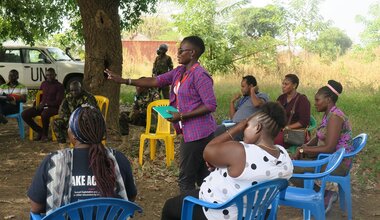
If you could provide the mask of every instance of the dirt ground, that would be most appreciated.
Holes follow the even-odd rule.
[[[43,143],[26,140],[21,141],[18,135],[17,124],[13,119],[6,125],[0,125],[0,219],[29,219],[29,203],[26,194],[29,185],[36,169],[43,158],[50,152],[59,149],[58,144],[51,142]],[[134,140],[130,142],[129,146],[122,144],[120,138],[111,137],[107,142],[107,146],[111,146],[123,152],[131,159],[138,189],[138,196],[136,201],[143,209],[143,214],[136,214],[134,219],[149,220],[160,219],[161,209],[165,200],[177,194],[178,188],[176,181],[176,177],[178,170],[176,164],[172,167],[166,169],[165,165],[163,152],[160,152],[156,160],[152,162],[146,157],[144,160],[144,166],[139,166],[137,162],[138,141],[139,129],[132,131],[136,134]],[[354,219],[380,219],[380,191],[379,187],[375,187],[359,188],[353,175],[353,213]],[[278,215],[278,219],[302,219],[302,211],[284,207],[280,207],[280,211]],[[340,212],[338,203],[334,203],[334,209],[327,215],[327,219],[348,219],[341,210]]]

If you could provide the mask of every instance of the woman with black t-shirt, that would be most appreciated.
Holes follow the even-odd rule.
[[[54,210],[69,203],[81,200],[97,197],[114,197],[134,201],[137,194],[129,161],[122,153],[106,147],[101,143],[106,133],[106,127],[104,119],[100,111],[92,106],[85,105],[76,109],[72,114],[69,121],[69,127],[68,131],[70,142],[74,145],[74,149],[68,148],[54,152],[45,158],[38,169],[32,181],[32,183],[28,191],[28,196],[31,201],[31,212],[36,213],[44,213],[48,214]]]

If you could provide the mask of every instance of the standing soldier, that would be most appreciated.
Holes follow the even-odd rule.
[[[153,77],[157,77],[157,76],[170,71],[173,69],[173,63],[171,57],[166,54],[166,53],[168,50],[168,46],[165,44],[161,44],[158,49],[157,52],[157,56],[154,63],[152,72]],[[164,99],[169,99],[169,86],[167,86],[159,89],[161,92],[162,90],[162,95]]]
[[[97,102],[94,96],[81,88],[81,83],[77,81],[73,81],[70,85],[70,91],[65,97],[59,109],[59,117],[54,122],[54,130],[57,136],[57,139],[60,144],[66,143],[68,124],[71,113],[77,108],[83,104],[87,104],[94,107],[98,108]]]

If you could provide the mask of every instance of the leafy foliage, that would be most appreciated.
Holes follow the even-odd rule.
[[[231,44],[234,45],[234,49],[239,56],[234,59],[234,61],[239,61],[244,63],[249,62],[253,62],[257,65],[264,68],[269,72],[272,72],[276,66],[277,47],[283,43],[282,41],[276,38],[282,34],[283,30],[281,27],[284,22],[284,12],[282,8],[273,5],[269,5],[263,8],[256,8],[254,7],[241,9],[235,12],[233,20],[229,26],[229,32]]]
[[[175,21],[175,25],[180,33],[185,36],[194,35],[200,36],[205,42],[206,46],[206,50],[201,59],[203,65],[213,74],[219,72],[226,72],[233,67],[233,60],[234,54],[230,47],[228,39],[226,35],[225,26],[223,23],[227,16],[225,13],[229,12],[228,7],[236,7],[236,2],[222,8],[218,8],[218,1],[214,0],[207,1],[199,0],[190,0],[181,2],[180,3],[183,8],[183,13],[174,16]]]
[[[80,58],[78,59],[84,60],[85,56],[85,52],[83,46],[83,38],[78,36],[78,32],[75,31],[71,29],[61,33],[51,35],[47,38],[41,41],[37,41],[36,44],[39,45],[46,45],[58,47],[64,51],[65,51],[66,48],[70,48],[70,52],[75,59]]]
[[[175,24],[182,35],[197,35],[202,37],[206,44],[206,51],[202,58],[202,62],[211,73],[229,72],[229,70],[235,68],[236,62],[252,62],[252,61],[270,71],[276,64],[276,48],[281,42],[275,38],[281,31],[282,15],[283,13],[281,9],[275,6],[268,6],[264,8],[251,8],[241,9],[240,6],[246,4],[246,1],[211,1],[191,0],[182,2],[181,3],[184,13],[174,16]]]
[[[108,127],[118,129],[118,124],[119,98],[120,86],[113,86],[104,79],[103,72],[104,68],[112,67],[113,70],[119,73],[122,73],[122,52],[120,32],[121,28],[128,29],[138,24],[142,13],[154,11],[154,7],[157,0],[95,0],[91,1],[81,0],[23,0],[19,1],[11,0],[4,0],[0,2],[0,31],[1,41],[5,39],[21,39],[25,41],[29,44],[33,44],[38,40],[46,39],[49,35],[61,30],[64,19],[72,21],[70,25],[77,33],[85,39],[86,56],[84,78],[83,84],[85,89],[96,94],[115,94],[110,97],[109,111],[117,114],[110,114],[107,121]]]
[[[277,53],[280,46],[287,46],[289,51],[294,51],[298,46],[310,52],[316,52],[327,61],[334,60],[337,56],[341,55],[351,46],[352,42],[344,33],[337,29],[331,28],[331,22],[325,21],[319,12],[319,5],[324,0],[307,0],[275,1],[276,5],[271,5],[261,8],[252,7],[235,10],[237,8],[231,6],[239,3],[235,1],[209,1],[192,0],[188,1],[178,1],[183,8],[184,13],[174,16],[175,24],[182,35],[198,35],[204,38],[207,45],[207,50],[202,59],[203,64],[212,72],[225,72],[234,67],[237,62],[241,62],[245,63],[250,62],[264,68],[268,72],[273,72],[277,70]],[[227,11],[227,14],[221,15],[220,11]],[[222,5],[228,5],[228,2],[230,6],[223,9]]]
[[[10,39],[15,40],[20,37],[28,43],[32,43],[37,39],[42,39],[46,37],[50,34],[60,29],[62,25],[62,19],[63,15],[62,12],[65,11],[65,4],[57,4],[57,1],[53,0],[40,1],[38,0],[22,0],[18,1],[10,0],[2,0],[0,3],[0,40]]]
[[[342,55],[351,47],[352,43],[351,39],[341,30],[337,28],[332,27],[334,28],[329,28],[320,33],[316,41],[313,42],[313,47],[311,51],[316,53],[326,61],[329,61],[336,60],[337,57]]]
[[[141,17],[143,13],[154,12],[155,10],[155,6],[158,0],[119,0],[120,2],[120,7],[122,15],[121,24],[122,29],[130,30],[141,22]]]
[[[288,1],[277,1],[277,5],[286,9],[286,15],[285,26],[287,36],[286,37],[289,45],[291,43],[295,46],[300,46],[304,49],[309,51],[312,49],[314,40],[316,40],[320,32],[321,32],[329,26],[331,22],[329,21],[326,22],[320,14],[319,11],[319,5],[324,0],[292,0]]]
[[[48,38],[48,36],[63,29],[63,21],[70,21],[71,26],[78,34],[79,39],[82,39],[82,24],[80,18],[79,8],[75,0],[21,0],[17,1],[13,0],[2,0],[0,3],[0,41],[10,39],[15,40],[20,38],[29,44],[34,44],[36,40],[42,40]],[[124,29],[130,29],[137,25],[141,21],[140,17],[142,13],[154,12],[154,7],[158,0],[114,0],[113,2],[118,5],[121,11],[122,17],[120,21],[120,27]]]
[[[269,5],[262,8],[245,8],[237,11],[234,15],[234,22],[240,26],[245,35],[252,38],[256,39],[265,36],[275,37],[279,35],[281,31],[281,27],[283,23],[284,17],[284,13],[283,9],[273,5]]]
[[[357,16],[356,19],[358,22],[362,23],[366,26],[364,31],[361,34],[361,39],[365,46],[370,47],[376,47],[380,45],[380,3],[375,3],[370,6],[367,17],[360,15]]]
[[[140,33],[148,37],[149,39],[154,40],[176,40],[180,39],[179,35],[174,29],[174,24],[167,19],[163,17],[153,16],[146,16],[142,17],[142,22],[137,26],[131,30],[123,32],[123,36],[127,38],[132,38],[134,34]]]

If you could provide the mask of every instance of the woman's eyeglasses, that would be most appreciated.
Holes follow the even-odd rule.
[[[178,50],[178,54],[181,54],[186,51],[190,51],[193,49],[185,49],[179,48]]]

